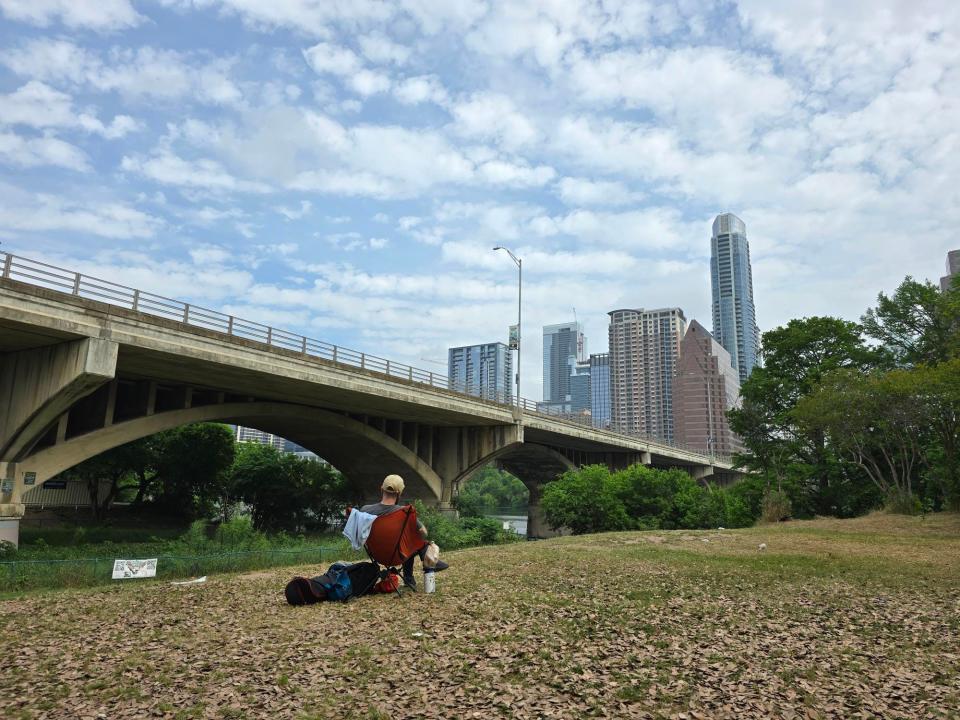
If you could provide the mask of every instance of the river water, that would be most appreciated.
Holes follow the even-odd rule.
[[[505,528],[509,525],[509,529],[521,535],[526,535],[527,531],[527,515],[490,515],[489,517],[497,520],[503,524]]]

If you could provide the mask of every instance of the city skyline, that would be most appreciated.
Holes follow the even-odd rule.
[[[424,357],[442,363],[448,347],[504,336],[516,310],[516,273],[491,247],[504,244],[524,258],[523,396],[537,398],[543,381],[538,329],[576,307],[587,337],[604,336],[609,308],[678,306],[707,325],[710,315],[708,227],[715,214],[728,209],[748,222],[759,327],[770,330],[797,316],[834,315],[853,321],[908,274],[937,282],[955,237],[960,160],[946,147],[960,117],[955,48],[960,12],[949,6],[869,4],[869,13],[845,3],[804,10],[754,1],[639,5],[573,0],[546,5],[488,0],[445,3],[427,12],[416,2],[336,4],[302,0],[276,5],[217,0],[201,3],[110,0],[73,13],[70,3],[0,3],[0,234],[4,250],[415,365]]]

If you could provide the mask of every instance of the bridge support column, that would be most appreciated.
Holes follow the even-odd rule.
[[[0,541],[10,542],[17,547],[19,543],[19,527],[20,519],[24,513],[24,505],[22,501],[22,478],[17,476],[22,474],[17,463],[0,462]]]
[[[25,481],[33,485],[38,479],[29,462],[21,462],[46,432],[56,425],[58,439],[68,431],[67,414],[72,405],[112,379],[115,375],[118,347],[117,342],[96,338],[85,338],[50,346],[6,354],[0,358],[0,539],[17,544],[19,535],[19,522],[24,513],[22,499]]]
[[[714,467],[711,465],[706,465],[704,466],[695,466],[690,468],[689,471],[692,477],[696,480],[703,480],[714,475]]]

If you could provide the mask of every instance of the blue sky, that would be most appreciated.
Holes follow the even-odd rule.
[[[506,244],[525,259],[523,394],[540,397],[540,326],[579,317],[586,325],[589,351],[606,349],[606,312],[614,308],[677,306],[709,327],[709,234],[714,214],[732,210],[746,222],[753,258],[758,323],[766,330],[800,315],[831,314],[856,319],[881,290],[890,290],[907,274],[936,280],[948,249],[960,247],[960,10],[951,2],[645,2],[638,0],[397,0],[157,0],[0,0],[0,242],[10,251],[434,370],[452,345],[503,340],[515,316],[515,268],[493,245]]]

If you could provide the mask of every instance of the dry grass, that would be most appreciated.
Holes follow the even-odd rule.
[[[440,576],[436,595],[376,596],[341,605],[288,608],[281,593],[292,569],[213,578],[201,586],[174,587],[164,583],[125,584],[105,589],[38,594],[0,603],[0,658],[0,716],[5,718],[190,717],[217,718],[555,717],[818,718],[880,717],[887,718],[960,717],[960,517],[943,515],[918,519],[877,515],[851,521],[821,520],[739,531],[619,533],[450,553],[452,568]],[[304,567],[296,571],[311,575],[322,568]]]

